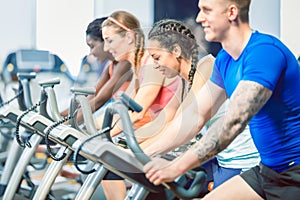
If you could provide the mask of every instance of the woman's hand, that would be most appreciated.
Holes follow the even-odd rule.
[[[144,171],[146,175],[146,176],[149,180],[151,182],[155,185],[158,185],[164,182],[169,182],[173,181],[179,176],[180,176],[179,170],[176,169],[176,166],[173,161],[168,161],[164,159],[156,157],[154,158],[144,166]]]

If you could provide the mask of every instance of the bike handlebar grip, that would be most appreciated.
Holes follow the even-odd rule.
[[[17,73],[17,76],[19,80],[27,79],[31,80],[29,79],[32,79],[36,77],[36,73],[34,72],[30,72],[32,73]]]
[[[83,87],[85,88],[77,87],[73,87],[69,90],[76,95],[91,95],[96,93],[96,89],[92,87]]]
[[[162,183],[163,187],[164,186],[181,199],[188,199],[197,198],[201,192],[205,184],[206,180],[206,173],[203,171],[195,171],[191,170],[185,173],[188,178],[192,177],[193,181],[190,187],[186,188],[182,186],[175,182],[166,183]],[[116,106],[110,106],[106,111],[111,114],[115,112],[119,113],[124,127],[124,131],[126,138],[128,146],[132,151],[136,157],[143,165],[147,163],[151,160],[143,151],[140,147],[135,137],[134,136],[134,132],[130,123],[128,114],[122,113],[120,109]],[[143,108],[123,92],[122,91],[118,93],[119,100],[129,108],[135,111],[140,112]],[[106,124],[112,124],[111,123]]]
[[[51,87],[60,83],[60,79],[57,77],[55,78],[54,78],[50,80],[44,81],[40,81],[39,84],[41,87]]]
[[[190,199],[197,198],[205,185],[206,179],[206,173],[203,171],[195,171],[191,170],[186,173],[192,174],[193,178],[194,177],[190,187],[187,189],[182,186],[179,185],[175,182],[167,183],[167,184],[170,188],[170,189],[175,195],[181,199]]]
[[[141,112],[143,109],[144,108],[137,103],[131,98],[123,92],[121,90],[119,93],[118,91],[118,96],[121,101],[130,109],[133,111],[137,112]]]

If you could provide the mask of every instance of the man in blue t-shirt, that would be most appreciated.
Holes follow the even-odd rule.
[[[172,181],[185,172],[212,158],[230,144],[236,136],[240,134],[249,123],[252,138],[261,156],[261,164],[231,179],[207,195],[204,199],[289,199],[297,199],[300,195],[300,76],[299,65],[296,58],[288,48],[278,39],[270,35],[260,33],[251,29],[249,25],[249,14],[250,0],[199,0],[199,12],[196,21],[203,25],[206,40],[220,42],[223,48],[217,56],[211,78],[196,97],[200,110],[199,130],[211,118],[226,99],[231,99],[226,115],[214,123],[205,136],[182,156],[171,162],[158,158],[146,164],[144,168],[147,178],[155,184]],[[183,132],[181,136],[175,138],[185,143],[185,136]],[[196,112],[190,111],[190,118]]]

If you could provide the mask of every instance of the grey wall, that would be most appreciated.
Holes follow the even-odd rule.
[[[250,24],[253,29],[256,29],[262,32],[269,33],[274,35],[280,38],[280,0],[252,0],[251,4],[250,13]]]
[[[281,3],[281,38],[283,42],[288,45],[289,48],[294,52],[296,56],[300,56],[300,11],[299,13],[300,7],[300,1],[298,0],[282,0]]]

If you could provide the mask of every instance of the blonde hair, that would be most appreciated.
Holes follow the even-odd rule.
[[[143,32],[141,28],[139,20],[133,15],[131,13],[124,11],[114,11],[108,18],[108,19],[103,22],[102,27],[102,28],[106,26],[112,26],[116,29],[118,34],[125,36],[126,32],[130,31],[130,32],[134,33],[135,39],[135,48],[136,46],[134,61],[133,65],[135,69],[140,66],[141,62],[141,59],[144,53],[144,45],[145,37]]]

